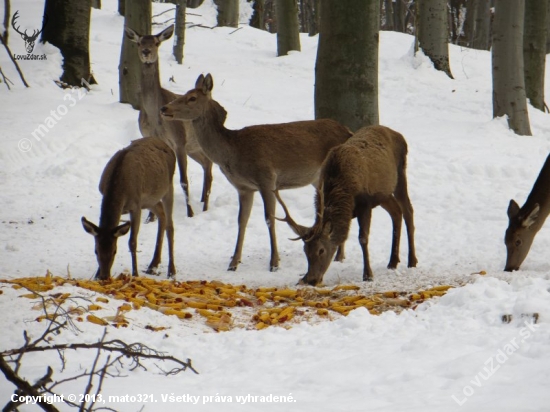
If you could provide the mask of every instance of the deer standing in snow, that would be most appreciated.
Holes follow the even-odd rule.
[[[132,142],[130,146],[117,152],[107,164],[102,174],[99,187],[100,192],[103,196],[99,227],[82,217],[81,221],[85,231],[93,235],[95,239],[95,251],[99,267],[95,277],[100,280],[110,279],[110,273],[117,250],[117,238],[126,234],[131,228],[129,244],[132,260],[132,275],[138,276],[136,249],[142,209],[148,209],[158,217],[158,231],[154,255],[146,273],[153,273],[160,263],[164,233],[166,232],[169,248],[168,277],[173,277],[176,273],[173,257],[173,248],[174,230],[172,218],[173,200],[173,177],[176,161],[174,153],[168,145],[158,138],[147,137]],[[119,225],[122,213],[130,213],[130,221]]]
[[[198,141],[207,156],[218,165],[231,184],[236,188],[239,197],[238,230],[237,243],[228,270],[236,270],[241,260],[244,237],[253,202],[254,192],[259,191],[263,199],[265,220],[269,231],[271,248],[270,271],[276,271],[279,265],[279,256],[277,248],[274,215],[277,202],[273,191],[300,187],[318,182],[320,167],[330,149],[345,142],[352,134],[347,128],[332,120],[327,119],[276,124],[255,125],[236,130],[228,130],[224,125],[227,113],[223,107],[212,98],[213,81],[212,75],[199,76],[193,89],[161,109],[162,116],[168,120],[191,120]]]
[[[511,271],[518,270],[520,266],[526,257],[529,251],[535,236],[543,225],[550,212],[550,156],[549,154],[524,205],[520,208],[518,204],[512,199],[509,204],[507,212],[509,220],[509,224],[505,234],[505,243],[507,250],[507,257],[504,271]]]
[[[298,236],[304,241],[304,249],[308,263],[308,271],[299,284],[319,285],[338,247],[343,245],[348,236],[351,220],[356,217],[359,225],[359,242],[362,249],[364,262],[363,281],[373,281],[373,273],[369,263],[368,242],[372,209],[380,205],[390,214],[393,226],[392,247],[388,268],[395,269],[399,261],[399,247],[402,219],[404,218],[407,228],[409,252],[408,259],[408,267],[415,267],[417,263],[415,251],[413,209],[408,195],[406,169],[407,144],[402,135],[384,126],[361,127],[346,143],[332,149],[329,153],[322,167],[320,185],[316,195],[316,220],[314,226],[310,228],[298,224],[291,218],[288,209],[277,192],[276,195],[285,213],[284,219]]]
[[[203,211],[207,211],[212,181],[212,163],[204,153],[197,142],[189,123],[179,122],[166,122],[160,115],[160,108],[179,96],[161,87],[159,74],[158,50],[161,43],[172,36],[174,29],[173,25],[155,35],[148,35],[142,36],[126,26],[125,31],[127,37],[138,45],[138,53],[142,63],[141,96],[141,108],[139,116],[139,127],[143,136],[153,136],[158,137],[165,141],[175,152],[180,175],[180,183],[185,195],[187,207],[187,214],[190,218],[194,213],[189,201],[189,189],[187,173],[187,154],[202,166],[204,173],[203,189],[201,199],[203,203]]]

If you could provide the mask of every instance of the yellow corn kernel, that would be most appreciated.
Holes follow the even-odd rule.
[[[88,310],[91,311],[99,310],[104,309],[101,306],[93,304],[89,305],[88,306]]]
[[[338,285],[331,290],[334,291],[344,290],[348,291],[355,291],[360,289],[360,287],[355,285]]]
[[[291,299],[295,298],[298,292],[297,290],[285,289],[283,290],[279,290],[272,292],[272,293],[274,297],[291,298]]]
[[[317,314],[321,316],[328,316],[328,310],[324,308],[320,308],[318,309],[317,310]]]
[[[260,322],[256,324],[256,328],[257,330],[261,330],[267,328],[269,325],[263,322]]]
[[[96,302],[107,303],[110,301],[107,298],[103,297],[97,297],[96,300]]]
[[[106,321],[94,315],[88,315],[87,317],[87,321],[89,322],[103,326],[107,326],[109,324]]]

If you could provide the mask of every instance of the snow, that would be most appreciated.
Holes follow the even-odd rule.
[[[325,286],[355,283],[365,291],[414,290],[442,284],[462,285],[441,298],[428,301],[416,309],[374,316],[360,308],[331,322],[296,323],[288,330],[274,326],[258,332],[239,328],[217,334],[195,322],[184,321],[145,308],[131,312],[129,328],[108,328],[108,337],[143,343],[183,359],[191,358],[200,375],[189,372],[163,378],[156,370],[125,372],[126,378],[108,379],[103,396],[152,394],[157,402],[109,403],[116,411],[161,410],[288,411],[547,411],[550,404],[547,383],[550,377],[550,229],[542,227],[520,272],[504,273],[506,209],[511,198],[523,204],[550,149],[550,122],[548,115],[528,107],[533,137],[518,137],[509,130],[505,119],[492,119],[490,53],[450,46],[453,80],[435,70],[424,55],[413,56],[411,36],[384,31],[380,36],[380,122],[404,134],[409,146],[408,167],[409,192],[415,211],[418,268],[406,268],[406,237],[403,229],[400,266],[394,272],[386,269],[391,239],[391,222],[384,210],[374,210],[369,248],[375,281],[367,285],[360,282],[363,264],[353,222],[344,264],[333,263],[324,278]],[[116,2],[103,2],[103,10],[93,10],[91,33],[91,65],[98,84],[90,92],[61,90],[52,82],[61,75],[62,56],[54,46],[36,43],[34,54],[47,53],[47,60],[19,62],[31,87],[25,90],[4,51],[0,53],[0,66],[15,84],[10,92],[0,83],[0,278],[43,276],[48,270],[55,275],[87,279],[96,272],[92,238],[81,228],[81,215],[97,223],[101,198],[97,187],[103,167],[115,152],[139,137],[136,111],[118,102],[118,66],[123,20],[115,11]],[[213,73],[213,96],[228,110],[227,127],[312,119],[316,37],[301,36],[302,52],[276,58],[276,36],[243,25],[241,29],[192,27],[187,30],[183,65],[176,65],[169,42],[161,47],[161,81],[165,87],[180,94],[192,88],[199,73]],[[291,242],[292,230],[280,223],[277,227],[281,266],[277,273],[268,272],[269,244],[261,199],[256,197],[244,244],[243,261],[236,272],[226,271],[236,238],[237,193],[215,166],[210,211],[201,212],[202,168],[190,160],[190,185],[195,217],[187,218],[181,189],[175,185],[176,261],[179,280],[214,280],[253,287],[268,286],[293,287],[307,267],[300,242]],[[38,312],[30,310],[35,301],[18,297],[22,292],[0,284],[1,350],[20,347],[25,329],[35,338],[43,332],[44,323],[33,322]],[[91,354],[70,352],[67,371],[59,372],[57,355],[29,355],[23,373],[30,381],[44,374],[47,364],[56,367],[55,376],[68,376],[88,366]],[[312,187],[282,192],[295,220],[306,225],[314,221]],[[104,328],[86,322],[77,324],[82,332],[64,331],[55,342],[97,342]],[[141,225],[138,263],[142,271],[153,253],[156,225]],[[34,0],[11,5],[20,12],[22,29],[41,22],[42,2]],[[215,10],[211,0],[188,16],[189,23],[214,26]],[[130,270],[130,257],[123,238],[112,272]],[[271,394],[295,402],[238,403],[236,396],[267,396]],[[15,387],[1,377],[0,398],[6,404]],[[12,33],[10,43],[14,53],[24,53],[24,41]],[[112,300],[99,315],[113,315],[120,303]],[[146,330],[148,324],[168,327],[166,333]],[[81,393],[84,385],[74,383],[66,393]],[[44,136],[31,134],[42,124],[48,129]],[[199,397],[196,405],[183,404],[189,396]],[[55,291],[77,293],[76,288],[65,286]],[[154,3],[155,14],[170,7]],[[95,299],[95,293],[81,289],[78,293]],[[161,273],[166,272],[167,252],[165,248]],[[502,315],[512,314],[512,322],[503,324]],[[538,313],[538,324],[524,315]],[[35,411],[37,406],[23,406],[20,411]]]

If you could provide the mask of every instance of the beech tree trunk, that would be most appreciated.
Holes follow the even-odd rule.
[[[217,17],[218,26],[238,27],[239,9],[239,0],[214,0],[218,10]]]
[[[182,64],[183,60],[183,52],[185,40],[186,9],[187,5],[187,0],[176,0],[175,34],[174,37],[173,54],[178,64]]]
[[[495,12],[493,28],[492,51],[493,106],[493,117],[507,116],[509,128],[519,135],[531,135],[526,98],[524,75],[523,50],[523,38],[524,22],[525,0],[495,0]]]
[[[77,1],[67,0],[46,0],[45,4],[44,15],[48,16],[48,21],[44,28],[41,37],[41,42],[48,42],[59,48],[63,56],[63,73],[60,80],[68,85],[79,87],[83,86],[82,78],[91,85],[96,83],[90,68],[89,45],[89,38],[91,11],[91,0],[81,0]]]
[[[449,32],[448,28],[447,5],[446,0],[418,0],[417,10],[418,10],[417,34],[418,44],[420,48],[430,59],[433,63],[436,69],[444,72],[451,78],[453,78],[451,71],[449,62],[448,41],[448,36]]]
[[[276,9],[278,25],[277,36],[277,50],[278,56],[288,55],[288,51],[294,50],[297,51],[301,51],[300,39],[299,35],[300,33],[298,15],[298,6],[296,0],[277,0]]]
[[[125,34],[123,28],[122,33],[123,37],[119,67],[119,83],[120,103],[130,103],[134,109],[139,110],[141,105],[141,62],[139,58],[136,43],[132,42]],[[151,2],[145,1],[126,0],[125,7],[125,26],[129,27],[141,35],[146,35],[151,34],[151,23],[152,17]]]
[[[547,22],[548,0],[525,0],[525,17],[523,43],[524,71],[525,85],[526,95],[532,105],[541,111],[545,111],[544,94],[544,86],[547,32]]]
[[[340,122],[355,131],[364,126],[379,124],[378,101],[378,45],[380,14],[380,1],[348,0],[344,1],[321,0],[321,21],[315,73],[315,118],[331,118]]]

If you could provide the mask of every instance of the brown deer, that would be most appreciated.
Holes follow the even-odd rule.
[[[204,153],[197,142],[190,124],[182,122],[166,122],[160,115],[160,108],[180,96],[161,87],[159,76],[158,50],[161,43],[172,36],[174,29],[173,25],[155,35],[148,35],[142,36],[127,26],[125,32],[128,38],[138,44],[138,52],[141,62],[142,77],[141,90],[141,108],[139,116],[139,125],[142,136],[154,136],[162,139],[175,151],[180,175],[180,183],[185,195],[187,207],[187,216],[192,217],[194,213],[189,201],[189,192],[187,172],[187,155],[197,162],[202,166],[204,173],[203,189],[201,199],[203,203],[203,211],[207,211],[212,181],[212,163]]]
[[[507,250],[507,257],[504,271],[511,271],[518,270],[528,253],[533,242],[535,236],[543,225],[550,212],[550,156],[549,154],[544,164],[524,205],[520,208],[518,204],[512,199],[509,204],[507,212],[509,220],[509,224],[505,234],[505,243]]]
[[[310,228],[299,225],[291,218],[287,208],[277,192],[276,196],[286,214],[284,219],[298,236],[304,241],[304,249],[308,263],[308,270],[305,276],[301,279],[300,284],[317,285],[321,283],[324,275],[336,250],[347,239],[352,218],[357,218],[359,226],[359,242],[362,248],[364,264],[363,281],[373,281],[373,273],[369,263],[368,242],[372,209],[380,204],[391,216],[393,227],[392,249],[388,268],[395,269],[399,261],[399,248],[401,228],[403,216],[407,227],[409,252],[408,259],[408,267],[415,267],[417,263],[415,252],[413,210],[408,194],[406,172],[407,144],[402,135],[384,126],[372,126],[360,129],[345,143],[332,149],[324,162],[321,173],[320,188],[316,195],[316,206],[317,216],[314,226]]]
[[[166,230],[169,249],[168,277],[173,277],[176,273],[173,257],[173,246],[174,230],[172,218],[173,200],[173,177],[176,161],[174,153],[167,144],[157,138],[147,137],[132,142],[130,146],[117,152],[107,164],[102,174],[99,187],[100,192],[103,196],[99,227],[82,217],[81,221],[85,231],[93,235],[95,239],[95,251],[99,267],[95,277],[100,280],[110,279],[110,273],[117,250],[117,238],[124,235],[131,229],[129,243],[132,260],[132,276],[138,276],[136,249],[142,209],[148,209],[158,217],[158,231],[154,255],[146,273],[153,273],[160,263],[164,233]],[[123,213],[130,213],[130,221],[119,225],[120,218]]]
[[[209,158],[218,165],[231,184],[236,188],[239,197],[238,232],[236,248],[228,269],[235,271],[241,260],[243,241],[253,202],[254,192],[259,191],[263,199],[265,219],[268,226],[271,246],[270,271],[276,271],[279,264],[279,257],[277,249],[274,216],[276,205],[274,190],[294,188],[317,183],[321,165],[330,149],[346,141],[352,134],[347,128],[332,120],[319,120],[250,126],[239,130],[228,130],[224,125],[227,112],[218,102],[212,99],[213,79],[209,73],[206,77],[200,75],[195,84],[195,88],[161,109],[164,118],[174,120],[191,120],[199,143]]]

